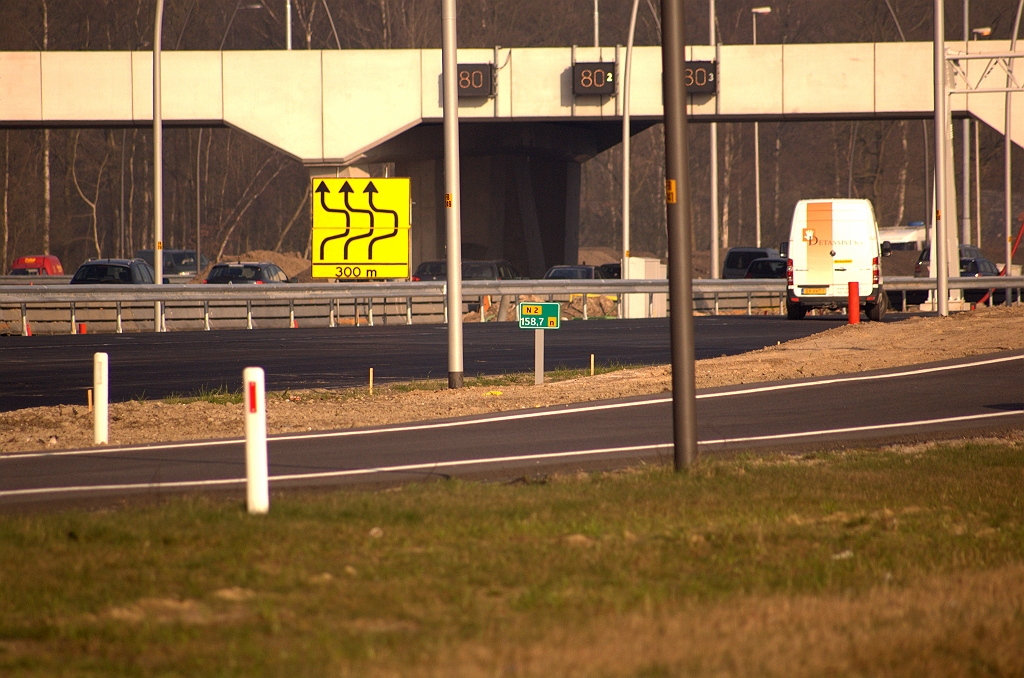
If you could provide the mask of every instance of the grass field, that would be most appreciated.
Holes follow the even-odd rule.
[[[268,516],[248,516],[238,497],[173,497],[154,505],[0,515],[0,675],[253,676],[1024,676],[1024,443],[974,444],[702,462],[692,472],[675,475],[663,467],[530,479],[508,484],[438,481],[383,491],[277,492]]]

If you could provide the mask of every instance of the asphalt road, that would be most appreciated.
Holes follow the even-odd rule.
[[[329,484],[397,482],[450,475],[503,478],[559,468],[596,468],[671,456],[671,402],[664,395],[367,429],[276,436],[268,443],[272,488]],[[703,391],[698,394],[698,439],[704,455],[726,450],[839,446],[870,440],[907,440],[959,432],[1018,428],[1024,425],[1024,350],[923,366],[819,379],[749,385]],[[243,441],[180,443],[114,449],[35,453],[0,457],[0,505],[109,496],[242,487],[245,475]]]
[[[370,367],[375,369],[375,382],[447,377],[447,333],[444,325],[393,325],[325,329],[239,330],[109,335],[0,336],[0,411],[47,405],[84,403],[92,381],[92,356],[96,351],[110,354],[110,400],[123,401],[137,397],[156,398],[222,388],[234,391],[241,387],[241,371],[248,366],[263,366],[271,390],[365,385]],[[588,367],[591,352],[598,363],[653,364],[670,362],[668,320],[664,319],[566,322],[560,330],[546,332],[546,367]],[[696,317],[695,322],[697,359],[745,352],[819,332],[843,323],[842,319],[816,318],[795,322],[776,317]],[[510,323],[464,324],[465,374],[470,375],[533,371],[533,333]]]

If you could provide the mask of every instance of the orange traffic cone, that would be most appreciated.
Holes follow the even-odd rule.
[[[296,329],[298,328],[297,319],[294,319],[293,317],[291,324],[291,328]]]
[[[29,323],[26,318],[25,325],[25,336],[27,336],[31,337],[32,333],[31,328]]]

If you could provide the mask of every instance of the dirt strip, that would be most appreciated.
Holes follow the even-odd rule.
[[[1012,308],[983,309],[946,318],[920,317],[893,323],[867,323],[830,329],[818,334],[746,354],[698,361],[697,388],[840,374],[923,363],[1024,348],[1024,305]],[[370,396],[365,389],[296,391],[268,396],[268,432],[273,433],[341,429],[434,419],[664,392],[670,391],[670,367],[658,366],[625,370],[534,386],[528,385],[476,386],[451,391],[436,384],[428,388],[383,387]],[[110,441],[112,445],[237,437],[243,436],[241,404],[206,402],[132,401],[110,404]],[[24,409],[0,414],[0,453],[83,448],[92,446],[92,416],[83,404]]]

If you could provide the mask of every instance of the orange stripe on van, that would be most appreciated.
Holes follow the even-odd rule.
[[[833,208],[832,201],[807,203],[807,225],[803,232],[802,237],[807,246],[807,268],[806,285],[832,285],[832,261],[831,248],[833,237]]]

